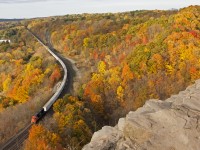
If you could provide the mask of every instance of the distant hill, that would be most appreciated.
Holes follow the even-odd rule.
[[[0,19],[0,22],[8,22],[17,21],[21,21],[25,19]]]

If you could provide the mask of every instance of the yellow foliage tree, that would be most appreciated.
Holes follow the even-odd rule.
[[[7,92],[11,83],[11,78],[9,74],[6,79],[3,83],[3,91],[6,92]]]
[[[104,61],[100,61],[98,65],[98,70],[100,74],[104,74],[106,70],[106,65]]]
[[[122,86],[118,86],[117,91],[117,95],[120,100],[123,100],[124,94],[124,90]]]

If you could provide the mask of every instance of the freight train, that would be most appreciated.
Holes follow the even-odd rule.
[[[51,50],[36,36],[28,29],[27,29],[47,50],[60,64],[62,67],[64,71],[64,76],[62,81],[59,87],[52,97],[51,98],[43,107],[40,111],[33,116],[32,115],[31,123],[37,123],[38,120],[43,117],[46,113],[51,107],[56,100],[57,100],[64,88],[67,81],[67,69],[63,61]]]

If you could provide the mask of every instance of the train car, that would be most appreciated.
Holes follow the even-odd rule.
[[[33,124],[37,123],[37,121],[41,118],[43,117],[41,116],[44,116],[46,112],[45,113],[44,109],[41,110],[36,114],[33,116],[32,115],[31,123]]]
[[[43,107],[44,111],[48,111],[51,107],[55,101],[56,101],[59,96],[61,92],[61,91],[58,93],[53,95],[53,96]]]

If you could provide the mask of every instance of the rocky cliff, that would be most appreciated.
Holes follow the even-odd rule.
[[[83,150],[146,150],[144,149],[153,150],[200,150],[200,80],[197,80],[193,85],[188,87],[185,91],[180,92],[178,95],[174,95],[164,101],[154,99],[147,101],[145,105],[134,112],[130,112],[125,118],[121,118],[118,123],[115,127],[105,126],[99,131],[95,132],[92,138],[90,143],[84,146]]]

